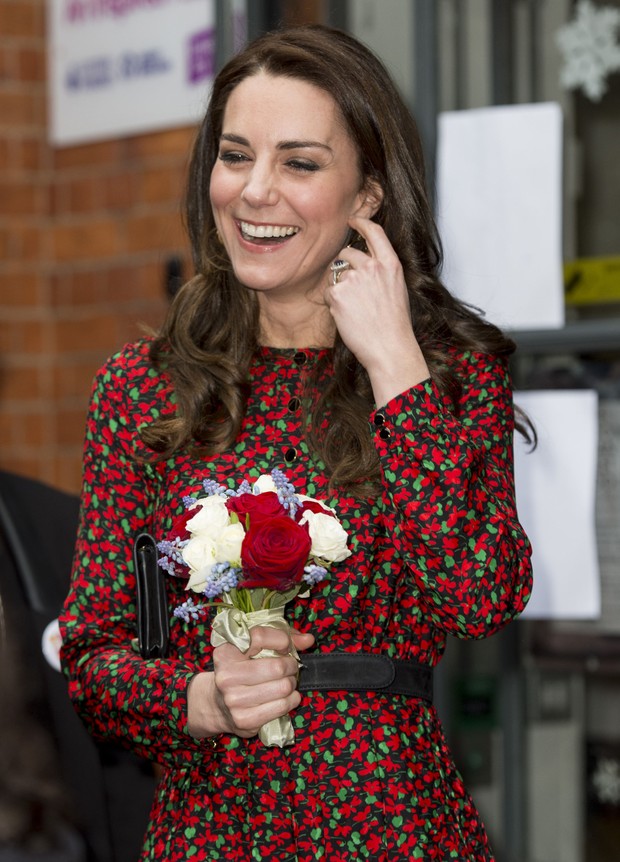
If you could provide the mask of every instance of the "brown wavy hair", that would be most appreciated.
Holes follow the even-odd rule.
[[[142,431],[145,444],[166,457],[182,446],[196,445],[209,455],[230,447],[239,433],[247,397],[248,368],[259,343],[259,316],[256,295],[237,281],[217,234],[209,197],[210,178],[218,153],[225,108],[230,94],[245,79],[260,72],[305,81],[332,95],[358,152],[362,181],[379,183],[384,199],[373,220],[381,225],[402,263],[417,338],[435,383],[457,409],[462,387],[450,348],[507,356],[515,346],[501,331],[451,295],[439,280],[442,252],[426,188],[423,153],[416,124],[383,64],[369,49],[347,33],[316,24],[271,32],[257,39],[226,64],[214,82],[210,103],[196,140],[190,163],[186,199],[186,218],[196,274],[176,296],[162,330],[151,346],[151,360],[171,376],[178,403],[177,415],[162,418]],[[309,379],[308,394],[315,393],[307,410],[307,437],[316,454],[324,461],[332,483],[363,494],[380,480],[380,466],[368,428],[368,416],[374,405],[368,374],[337,334],[332,353],[333,369],[329,384],[317,393]],[[324,369],[318,366],[313,373],[320,376]]]

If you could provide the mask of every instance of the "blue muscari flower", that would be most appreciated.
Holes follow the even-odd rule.
[[[323,580],[327,574],[327,568],[318,565],[312,564],[304,567],[304,572],[303,579],[309,586],[313,586]]]
[[[238,577],[241,571],[240,568],[231,566],[227,561],[220,563],[215,563],[211,568],[210,574],[208,575],[203,593],[209,599],[214,598],[224,592],[228,592],[236,587],[238,582]]]
[[[183,504],[186,509],[190,509],[195,506],[197,501],[192,495],[187,495],[182,497]]]
[[[173,612],[174,616],[183,620],[187,623],[189,623],[191,618],[193,620],[198,620],[201,614],[206,607],[202,605],[196,605],[192,598],[190,596],[186,601],[177,607]]]
[[[271,472],[271,476],[274,482],[279,501],[284,507],[293,519],[297,511],[300,507],[300,503],[295,492],[294,486],[289,481],[285,473],[277,468],[274,468]]]
[[[235,492],[235,496],[240,496],[243,494],[252,494],[252,487],[248,480],[243,480],[239,485],[237,491]]]
[[[176,576],[176,568],[174,562],[164,555],[158,559],[158,565],[168,574],[172,576]]]
[[[227,489],[222,485],[215,480],[209,479],[204,479],[203,482],[203,487],[207,495],[209,496],[213,495],[224,496],[226,495]]]
[[[163,540],[157,543],[157,547],[162,555],[158,560],[159,566],[169,574],[176,575],[175,565],[186,566],[182,556],[182,550],[188,542],[177,537],[172,540]]]

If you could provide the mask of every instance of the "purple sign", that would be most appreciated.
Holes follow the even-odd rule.
[[[188,53],[187,76],[190,83],[195,84],[209,78],[213,77],[215,69],[215,28],[209,28],[197,32],[188,39]]]

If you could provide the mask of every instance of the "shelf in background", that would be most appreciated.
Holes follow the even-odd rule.
[[[529,330],[520,330],[508,331],[507,335],[515,341],[520,353],[556,353],[562,350],[573,352],[594,352],[610,350],[620,350],[620,318],[614,316],[603,320],[585,320],[569,323],[559,329]]]

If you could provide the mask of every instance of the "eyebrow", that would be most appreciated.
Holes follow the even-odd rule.
[[[325,149],[331,152],[331,148],[326,144],[319,141],[292,140],[279,142],[276,149],[283,150],[287,150],[309,148],[318,148]],[[249,141],[241,136],[230,133],[225,133],[221,135],[221,140],[249,147],[250,145]]]

